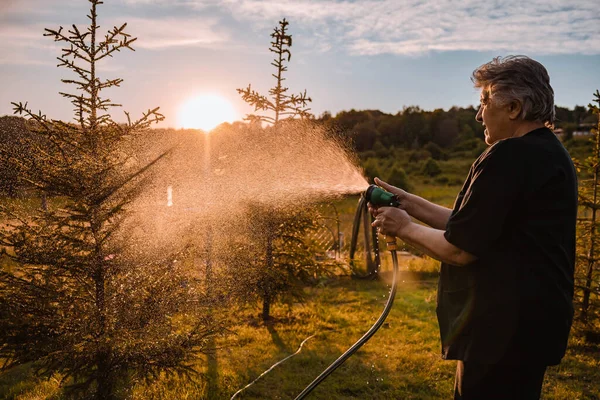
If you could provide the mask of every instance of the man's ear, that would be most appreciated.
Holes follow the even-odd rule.
[[[521,114],[522,108],[522,104],[518,101],[515,100],[510,103],[508,107],[509,107],[509,118],[512,120],[518,119]]]

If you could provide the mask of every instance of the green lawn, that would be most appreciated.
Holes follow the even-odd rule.
[[[353,280],[345,277],[331,280],[321,287],[307,289],[305,303],[275,307],[273,314],[277,319],[273,325],[266,326],[257,318],[257,310],[241,310],[234,316],[239,322],[231,328],[231,334],[218,339],[215,344],[217,351],[215,357],[199,361],[197,369],[200,374],[195,381],[178,378],[163,378],[149,383],[135,382],[122,396],[131,399],[227,399],[273,364],[296,351],[302,340],[315,333],[320,333],[307,342],[300,354],[280,365],[236,398],[243,399],[292,399],[322,371],[366,331],[379,315],[387,298],[390,282]],[[452,392],[455,362],[440,360],[437,324],[435,320],[435,280],[421,280],[415,275],[404,272],[401,276],[396,301],[384,327],[362,348],[317,388],[309,398],[316,399],[449,399]],[[567,356],[561,366],[550,368],[544,386],[544,399],[596,399],[600,397],[600,348],[587,346],[574,335]],[[31,366],[25,366],[0,374],[0,398],[15,399],[63,399],[56,379],[44,381],[34,377]],[[383,279],[391,278],[388,271]]]
[[[243,399],[292,399],[323,370],[366,332],[379,315],[387,299],[390,283],[390,262],[387,253],[384,257],[384,281],[366,281],[340,277],[326,281],[317,287],[305,289],[305,302],[289,305],[275,305],[272,311],[276,323],[265,326],[258,316],[260,307],[228,311],[234,323],[227,335],[217,338],[213,344],[217,350],[215,356],[199,360],[195,368],[199,374],[194,380],[177,377],[162,377],[151,382],[133,382],[121,392],[121,397],[134,400],[159,399],[229,399],[236,391],[255,379],[273,364],[295,352],[303,339],[318,333],[304,345],[302,352],[277,367],[236,398]],[[451,399],[456,362],[441,360],[437,323],[435,317],[435,295],[436,279],[431,272],[437,270],[439,263],[427,258],[402,257],[400,282],[395,304],[383,328],[362,348],[317,388],[308,398],[316,399]],[[575,330],[566,356],[561,366],[549,368],[543,392],[543,399],[600,399],[600,346],[586,345]],[[28,400],[33,399],[61,399],[66,398],[59,386],[59,377],[45,380],[35,377],[33,365],[25,365],[0,373],[0,398]],[[459,187],[424,185],[415,188],[416,193],[450,207]],[[353,215],[358,198],[352,197],[335,203],[341,219],[341,227],[348,245]]]

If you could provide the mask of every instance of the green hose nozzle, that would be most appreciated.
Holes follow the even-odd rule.
[[[381,207],[385,206],[398,207],[400,203],[397,198],[397,196],[387,191],[376,185],[371,184],[365,193],[365,196],[368,202],[372,205],[376,207]]]

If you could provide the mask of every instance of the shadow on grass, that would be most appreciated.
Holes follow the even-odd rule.
[[[270,322],[265,324],[266,327],[268,331],[271,336],[273,342],[277,347],[280,352],[290,352],[287,345],[284,343],[274,326],[274,322]]]
[[[35,372],[34,363],[29,363],[14,367],[0,373],[0,399],[29,398],[34,392],[37,398],[47,398],[54,397],[61,392],[59,385],[58,380],[52,377],[48,378],[39,377]]]
[[[600,365],[600,345],[587,343],[579,335],[579,333],[574,333],[571,338],[566,354],[561,364],[557,366],[549,367],[546,373],[544,385],[544,399],[562,399],[566,396],[571,398],[594,399],[600,399],[600,370],[597,365]]]
[[[219,365],[217,356],[216,345],[214,337],[210,336],[208,339],[207,348],[207,373],[206,377],[207,381],[207,391],[209,399],[216,399],[218,398],[213,396],[220,392],[219,371]]]
[[[32,372],[31,364],[26,364],[20,366],[14,367],[1,373],[0,374],[0,398],[5,399],[12,399],[21,393],[34,388],[37,383],[37,379]]]

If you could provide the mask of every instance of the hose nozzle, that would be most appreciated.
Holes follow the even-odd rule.
[[[365,193],[365,197],[368,202],[372,205],[376,207],[382,207],[386,206],[397,207],[401,204],[400,203],[397,196],[383,189],[377,185],[371,184]],[[386,235],[386,241],[387,249],[391,251],[397,250],[397,245],[395,237]]]
[[[366,191],[365,194],[367,201],[376,207],[381,207],[385,206],[398,207],[400,203],[397,198],[397,196],[383,189],[377,185],[371,184]]]

